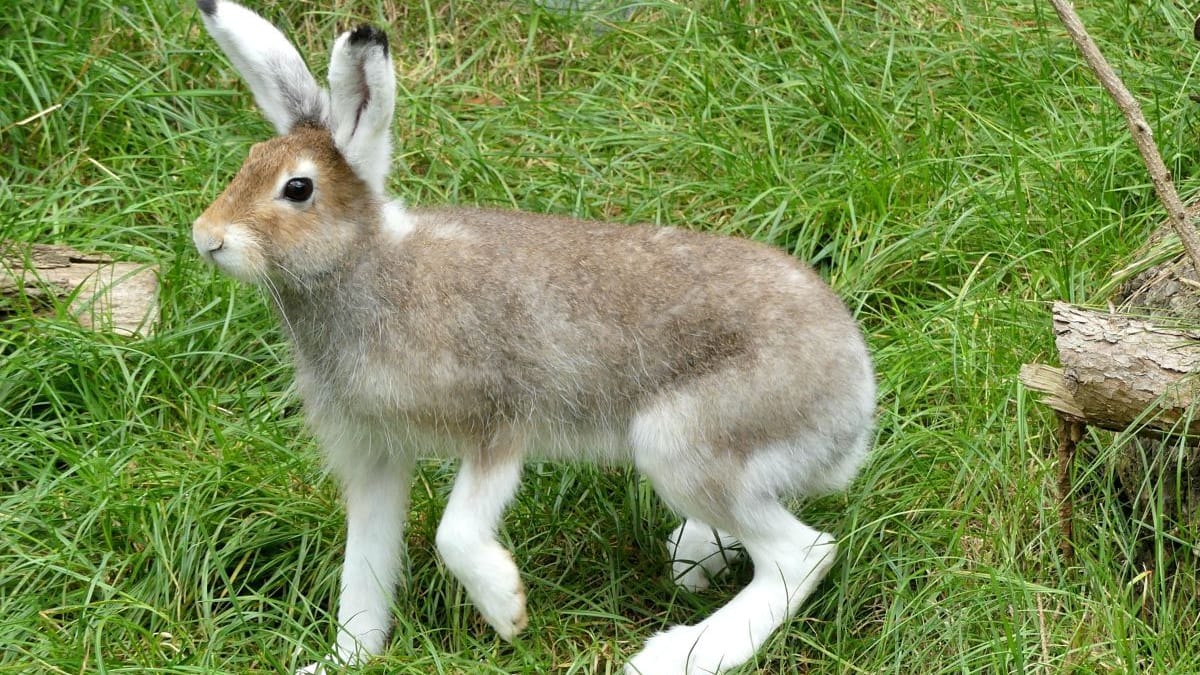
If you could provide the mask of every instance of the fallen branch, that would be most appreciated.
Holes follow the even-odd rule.
[[[1168,170],[1154,142],[1151,128],[1144,118],[1140,106],[1108,63],[1091,38],[1069,0],[1051,0],[1068,33],[1082,53],[1086,61],[1125,116],[1126,122],[1151,177],[1157,196],[1166,209],[1170,224],[1179,237],[1195,270],[1200,274],[1200,236],[1188,220],[1188,215],[1178,195]]]

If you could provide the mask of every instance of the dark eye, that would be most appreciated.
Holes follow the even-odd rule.
[[[294,202],[303,202],[307,200],[311,197],[313,190],[313,184],[311,179],[307,178],[291,178],[285,185],[283,191],[284,198]]]

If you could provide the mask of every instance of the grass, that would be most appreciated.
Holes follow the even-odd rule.
[[[1049,301],[1104,302],[1101,290],[1161,218],[1148,179],[1117,114],[1042,1],[640,3],[627,20],[539,10],[530,3],[263,2],[253,4],[285,27],[320,72],[335,28],[361,19],[389,23],[399,80],[395,193],[414,203],[460,202],[713,229],[777,244],[814,263],[859,315],[876,356],[881,389],[878,439],[872,459],[850,492],[797,506],[805,519],[841,538],[840,559],[816,595],[743,673],[1197,672],[1196,532],[1162,527],[1161,513],[1130,513],[1113,485],[1113,457],[1123,439],[1094,433],[1077,468],[1076,559],[1059,554],[1053,474],[1054,420],[1014,382],[1021,362],[1053,359]],[[193,254],[188,226],[269,128],[189,8],[170,3],[37,0],[9,7],[0,31],[0,238],[63,243],[161,266],[162,321],[154,337],[132,340],[86,332],[64,316],[8,315],[0,329],[0,672],[280,672],[318,657],[329,640],[343,534],[338,498],[298,417],[285,347],[260,294],[212,274]],[[409,590],[396,602],[397,629],[390,651],[364,673],[614,673],[654,630],[703,615],[724,601],[746,573],[701,596],[676,592],[668,581],[662,540],[674,523],[646,486],[627,471],[533,465],[505,526],[530,592],[530,629],[510,647],[486,630],[429,546],[454,467],[429,463],[418,476],[409,531]],[[1127,3],[1083,15],[1097,40],[1140,100],[1182,192],[1197,190],[1196,54],[1189,15],[1170,3]]]

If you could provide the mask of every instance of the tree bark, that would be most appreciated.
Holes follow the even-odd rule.
[[[1120,432],[1134,430],[1117,451],[1115,468],[1118,487],[1138,520],[1154,523],[1157,516],[1176,521],[1195,522],[1200,512],[1200,453],[1195,446],[1200,434],[1200,419],[1196,404],[1200,397],[1200,332],[1171,326],[1166,316],[1150,320],[1056,303],[1053,309],[1054,327],[1062,368],[1029,363],[1021,368],[1021,381],[1026,387],[1043,395],[1043,402],[1059,413],[1062,427],[1085,424]],[[1067,444],[1059,434],[1059,483],[1064,552],[1070,551],[1070,458],[1076,439]]]
[[[1122,428],[1140,422],[1166,430],[1181,430],[1180,423],[1190,432],[1200,432],[1200,420],[1190,420],[1197,392],[1197,379],[1191,375],[1200,369],[1200,333],[1160,325],[1127,315],[1093,312],[1057,302],[1054,309],[1054,329],[1066,384],[1078,406],[1101,426]]]
[[[157,319],[157,266],[113,261],[108,256],[83,253],[68,247],[41,244],[23,245],[12,242],[0,242],[0,317],[22,307],[34,311],[48,311],[66,302],[68,312],[86,327],[99,331],[109,331],[124,335],[151,334]]]

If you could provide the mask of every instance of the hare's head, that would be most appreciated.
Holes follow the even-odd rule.
[[[197,0],[204,24],[251,89],[264,116],[275,126],[279,136],[253,146],[245,163],[222,194],[193,224],[193,240],[201,255],[229,275],[244,281],[303,285],[340,264],[362,231],[378,221],[390,159],[390,129],[394,107],[395,81],[384,33],[367,25],[340,35],[334,43],[329,69],[329,91],[320,87],[291,43],[278,29],[251,11],[226,0]]]

